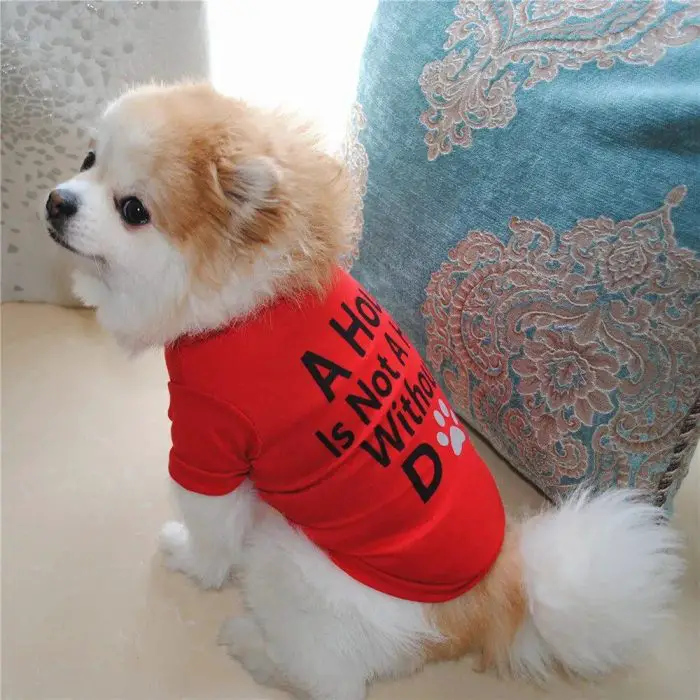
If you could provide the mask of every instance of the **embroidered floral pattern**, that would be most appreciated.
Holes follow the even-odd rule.
[[[473,231],[453,249],[429,283],[423,313],[427,323],[427,358],[443,379],[457,407],[509,460],[553,495],[594,475],[601,486],[612,483],[654,487],[667,467],[681,423],[696,399],[700,380],[700,262],[691,251],[676,245],[671,212],[686,196],[684,185],[672,189],[659,209],[618,223],[606,217],[579,220],[571,230],[559,234],[541,221],[511,218],[507,245],[490,232]]]
[[[344,267],[349,270],[359,255],[359,246],[362,236],[364,224],[363,207],[363,199],[366,194],[369,162],[366,150],[359,138],[360,132],[366,127],[366,118],[361,104],[355,103],[352,107],[348,122],[347,131],[341,154],[350,175],[352,186],[352,192],[351,233],[352,249],[342,262]]]
[[[430,106],[420,117],[428,132],[425,137],[429,160],[451,152],[454,146],[471,147],[473,130],[506,127],[517,114],[515,95],[519,88],[529,89],[543,81],[551,82],[561,69],[578,70],[592,61],[600,69],[609,69],[617,62],[647,66],[655,64],[665,55],[667,48],[689,43],[700,35],[700,3],[696,0],[682,1],[673,5],[660,0],[512,0],[496,3],[490,0],[459,0],[453,11],[457,18],[447,29],[446,56],[425,66],[420,79],[420,86]]]
[[[617,384],[614,374],[620,369],[616,358],[594,342],[578,343],[571,333],[558,334],[551,331],[542,331],[540,340],[527,340],[523,345],[523,357],[514,359],[511,366],[520,378],[519,387],[520,394],[528,396],[542,395],[547,408],[552,413],[568,407],[577,420],[591,427],[594,413],[610,413],[614,407],[608,394]]]

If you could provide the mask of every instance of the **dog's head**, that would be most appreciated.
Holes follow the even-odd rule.
[[[130,347],[167,343],[182,333],[209,330],[247,313],[276,295],[322,287],[348,244],[349,195],[345,175],[339,163],[321,151],[313,135],[284,116],[265,113],[217,93],[209,85],[180,85],[165,87],[146,86],[128,93],[106,108],[78,175],[53,189],[46,202],[46,218],[51,237],[83,262],[75,276],[75,292],[88,304],[96,306],[102,323]]]

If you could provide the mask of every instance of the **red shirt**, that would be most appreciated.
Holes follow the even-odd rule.
[[[387,313],[347,274],[339,270],[333,286],[323,298],[310,294],[300,300],[281,299],[251,317],[212,334],[182,338],[166,349],[172,426],[171,475],[183,488],[209,496],[230,493],[245,479],[251,479],[261,499],[280,512],[348,574],[364,584],[396,597],[422,602],[440,602],[459,596],[482,578],[497,558],[504,537],[505,521],[502,503],[492,476],[469,442],[435,380]]]

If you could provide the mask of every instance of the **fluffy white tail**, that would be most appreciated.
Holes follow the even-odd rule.
[[[545,679],[553,669],[562,667],[572,673],[586,677],[596,676],[618,667],[633,664],[657,637],[658,627],[677,595],[677,584],[683,570],[679,537],[669,526],[661,510],[643,501],[637,492],[617,489],[594,497],[587,492],[580,492],[559,508],[536,516],[522,525],[521,538],[522,568],[529,609],[527,620],[518,632],[511,651],[511,663],[514,671]]]

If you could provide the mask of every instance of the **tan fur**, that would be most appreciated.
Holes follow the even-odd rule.
[[[178,246],[193,257],[195,281],[214,288],[222,282],[233,263],[252,262],[263,244],[286,256],[291,274],[285,276],[283,294],[310,288],[321,288],[350,244],[348,228],[351,195],[343,165],[319,149],[317,137],[307,127],[279,114],[271,114],[219,94],[207,84],[185,84],[135,92],[120,106],[121,117],[130,123],[147,125],[148,142],[144,150],[153,155],[150,161],[148,191],[154,199],[148,203],[156,227],[170,235]]]
[[[487,576],[472,589],[455,600],[428,606],[428,616],[444,636],[444,641],[428,644],[425,649],[425,658],[427,662],[458,659],[467,654],[478,654],[477,669],[482,671],[494,666],[503,671],[508,667],[508,651],[515,635],[525,618],[527,608],[525,592],[523,587],[521,561],[518,546],[519,537],[517,528],[509,528],[499,557]]]

